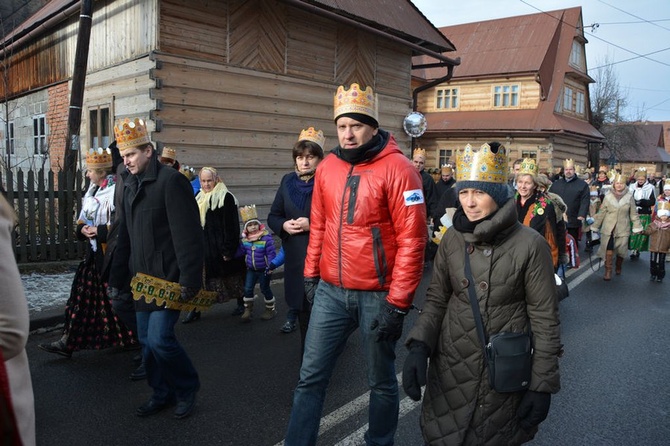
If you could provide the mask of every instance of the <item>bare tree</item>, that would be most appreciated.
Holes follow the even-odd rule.
[[[608,56],[598,63],[598,68],[595,72],[595,84],[591,84],[591,105],[592,109],[591,118],[592,125],[606,137],[606,144],[611,154],[620,159],[630,157],[631,152],[636,153],[641,151],[641,143],[633,122],[645,120],[643,115],[637,116],[633,119],[627,119],[624,114],[629,104],[628,93],[620,86],[618,76]]]

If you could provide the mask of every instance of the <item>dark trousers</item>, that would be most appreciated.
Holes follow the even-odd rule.
[[[652,252],[650,254],[650,271],[651,275],[661,279],[665,278],[665,267],[666,253]]]
[[[132,331],[133,335],[137,337],[138,334],[135,307],[131,292],[129,288],[120,291],[118,297],[110,300],[115,313],[119,317],[126,327]]]

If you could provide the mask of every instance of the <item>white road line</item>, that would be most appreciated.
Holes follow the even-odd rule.
[[[370,392],[368,391],[345,405],[327,415],[321,419],[319,431],[319,436],[333,428],[356,413],[367,408],[369,403],[369,398]],[[566,277],[571,292],[585,280],[595,272],[590,266],[590,262],[584,262],[579,268],[567,270]],[[334,445],[336,446],[359,446],[365,444],[364,435],[368,427],[367,423]],[[412,411],[421,404],[421,401],[416,402],[407,397],[400,401],[399,419]],[[402,373],[397,373],[398,385],[402,386]],[[283,440],[273,446],[284,446]]]

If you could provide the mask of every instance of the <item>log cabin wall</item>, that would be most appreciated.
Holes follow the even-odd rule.
[[[402,130],[402,119],[411,108],[410,73],[411,55],[409,50],[352,28],[270,0],[235,0],[224,2],[165,0],[160,2],[159,46],[152,56],[156,66],[150,73],[156,86],[149,95],[158,104],[151,114],[158,130],[151,137],[160,146],[176,148],[179,161],[198,168],[208,164],[215,167],[242,205],[255,203],[262,218],[266,217],[282,176],[292,170],[291,150],[301,130],[310,126],[323,130],[326,136],[326,152],[337,145],[332,106],[333,96],[338,85],[354,82],[372,86],[379,96],[380,125],[395,134],[401,147],[409,153],[410,140]]]

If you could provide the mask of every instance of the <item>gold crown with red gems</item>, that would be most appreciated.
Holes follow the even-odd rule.
[[[114,133],[118,148],[120,152],[131,148],[140,146],[151,143],[145,123],[142,119],[138,118],[131,119],[126,118],[117,121],[114,127]]]
[[[339,86],[334,97],[334,119],[336,119],[341,115],[347,113],[359,113],[371,117],[378,122],[378,116],[376,95],[373,92],[372,88],[368,86],[365,90],[361,89],[358,83],[352,83],[348,90],[343,86]]]
[[[310,127],[307,129],[303,129],[300,134],[298,141],[309,141],[313,142],[321,147],[323,150],[325,146],[325,137],[322,130],[317,131],[314,127]]]
[[[507,151],[503,145],[500,145],[496,153],[493,152],[489,144],[485,143],[479,149],[475,149],[469,144],[457,153],[457,181],[478,181],[496,183],[506,183],[508,178],[508,162]]]
[[[441,166],[441,173],[446,174],[452,174],[453,172],[453,166],[450,164],[446,164]]]
[[[86,165],[88,169],[107,169],[111,168],[113,164],[111,152],[109,149],[105,149],[101,148],[95,149],[91,148],[86,155]]]

